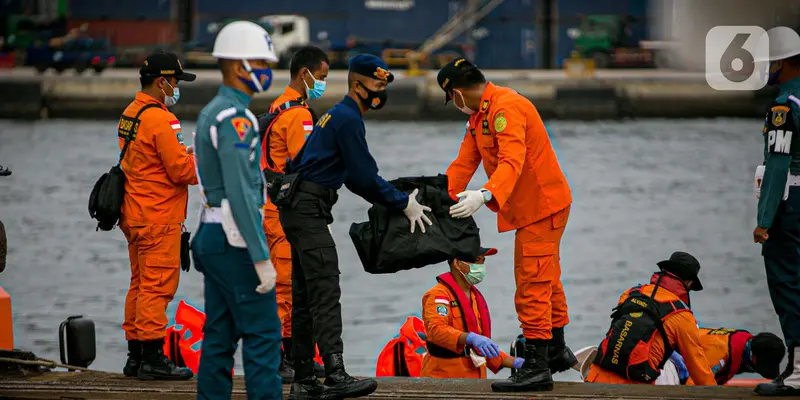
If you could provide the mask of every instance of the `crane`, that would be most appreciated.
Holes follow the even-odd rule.
[[[409,64],[408,76],[419,76],[425,73],[418,67],[421,60],[425,59],[428,55],[446,45],[456,37],[465,31],[472,29],[475,24],[495,8],[504,2],[504,0],[469,0],[465,8],[456,14],[446,23],[420,46],[417,50],[409,52],[407,56]]]

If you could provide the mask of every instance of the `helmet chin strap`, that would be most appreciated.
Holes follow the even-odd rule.
[[[258,92],[263,92],[263,88],[262,86],[256,77],[252,70],[252,68],[247,60],[242,60],[243,65],[245,69],[249,74],[250,78]]]

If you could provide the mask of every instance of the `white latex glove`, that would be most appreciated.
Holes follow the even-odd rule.
[[[277,273],[271,261],[269,260],[265,260],[255,263],[255,267],[260,283],[255,290],[260,294],[264,294],[275,288],[276,284]]]
[[[409,196],[407,207],[403,211],[409,220],[410,222],[410,232],[415,233],[415,225],[419,224],[422,233],[426,233],[423,221],[429,225],[433,225],[431,221],[428,217],[424,215],[424,211],[430,212],[432,208],[422,205],[417,202],[416,197],[419,189],[415,189]]]
[[[457,204],[450,207],[450,215],[455,218],[466,218],[473,215],[484,203],[484,198],[482,193],[477,190],[467,190],[456,195],[460,200]]]
[[[332,229],[330,223],[328,226],[328,229],[331,235],[332,235]]]

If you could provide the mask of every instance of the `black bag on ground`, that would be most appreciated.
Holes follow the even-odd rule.
[[[118,127],[118,136],[126,140],[120,153],[119,162],[106,173],[101,176],[95,184],[89,198],[88,209],[90,217],[98,221],[96,230],[110,231],[118,223],[121,213],[121,209],[124,198],[126,177],[120,166],[122,160],[130,144],[135,138],[138,131],[141,114],[148,109],[158,107],[156,104],[147,104],[141,108],[134,118],[121,116]]]
[[[374,274],[385,274],[428,266],[446,261],[451,258],[472,260],[480,255],[480,241],[479,228],[472,217],[457,219],[449,216],[449,207],[457,203],[447,194],[448,180],[446,175],[439,174],[435,177],[404,177],[389,182],[403,192],[410,193],[415,189],[419,189],[417,200],[432,209],[427,215],[433,223],[432,227],[426,224],[426,233],[422,233],[417,226],[413,235],[410,231],[410,222],[402,211],[388,209],[382,205],[374,204],[368,211],[368,221],[351,225],[349,233],[365,271]]]

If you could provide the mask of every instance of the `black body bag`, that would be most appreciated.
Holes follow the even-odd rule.
[[[101,176],[95,184],[89,198],[88,208],[89,214],[92,218],[98,221],[96,230],[110,231],[118,223],[121,213],[121,209],[124,198],[126,177],[120,166],[130,144],[135,139],[139,126],[141,114],[148,109],[158,107],[156,104],[147,104],[141,108],[134,118],[123,116],[119,119],[118,136],[126,140],[120,153],[119,162],[106,173]]]
[[[374,274],[385,274],[422,267],[443,262],[453,258],[469,261],[480,255],[480,240],[479,229],[473,217],[458,219],[449,216],[449,207],[457,203],[447,194],[448,180],[446,175],[439,174],[435,177],[404,177],[389,182],[403,192],[409,193],[418,188],[418,202],[432,208],[431,212],[425,214],[434,222],[432,226],[426,226],[426,233],[422,233],[417,226],[413,235],[410,231],[410,222],[402,211],[392,209],[376,204],[368,210],[368,221],[351,225],[349,233],[365,271]]]

